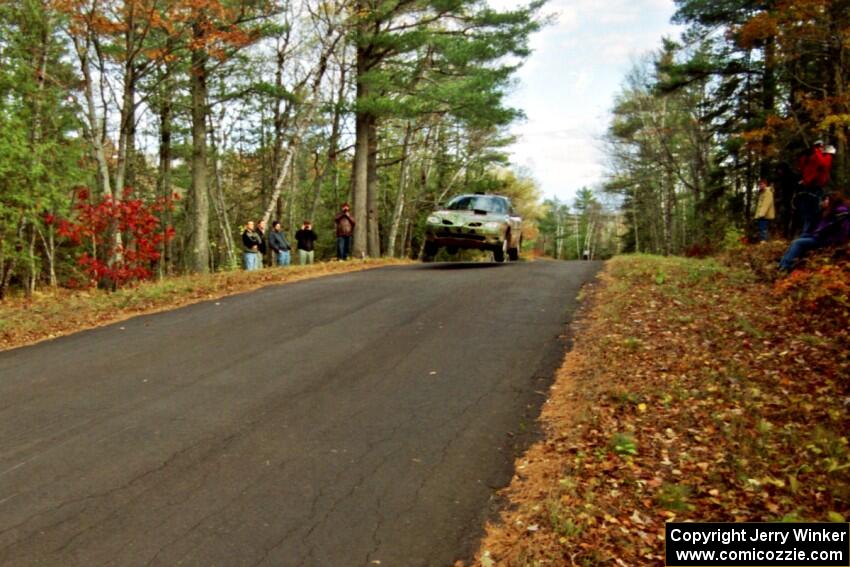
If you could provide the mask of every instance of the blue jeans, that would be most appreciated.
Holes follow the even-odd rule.
[[[790,271],[793,267],[797,260],[803,257],[810,251],[820,247],[818,242],[813,236],[803,235],[793,241],[780,261],[779,268],[785,271]]]
[[[347,236],[337,236],[337,255],[339,260],[346,260],[351,255],[351,249],[352,235]]]
[[[286,250],[287,251],[280,251],[276,253],[276,266],[289,266],[291,260],[290,255],[290,251]]]
[[[768,241],[770,220],[765,218],[757,218],[757,224],[759,233],[759,237],[760,241],[764,242]]]
[[[799,221],[801,226],[801,236],[809,235],[815,230],[820,220],[821,213],[820,209],[821,193],[820,189],[805,189],[796,196],[795,204]]]
[[[243,255],[244,262],[244,266],[246,271],[250,271],[259,269],[260,265],[259,260],[259,253],[255,252],[244,252]]]

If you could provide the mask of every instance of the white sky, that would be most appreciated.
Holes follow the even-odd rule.
[[[676,8],[671,0],[551,0],[544,7],[544,13],[555,13],[557,21],[536,34],[531,41],[534,52],[518,73],[519,84],[508,100],[510,105],[524,110],[528,118],[510,129],[519,139],[511,148],[513,165],[526,168],[537,181],[545,198],[556,197],[571,204],[578,188],[600,184],[603,179],[605,160],[602,138],[607,128],[614,99],[634,62],[645,54],[660,48],[662,36],[677,37],[681,30],[669,22]],[[491,6],[501,9],[517,6],[517,0],[491,0]]]

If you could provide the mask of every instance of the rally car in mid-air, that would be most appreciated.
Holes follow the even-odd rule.
[[[460,249],[468,249],[491,250],[495,262],[504,262],[506,257],[513,261],[518,260],[522,241],[522,220],[515,212],[508,198],[500,195],[472,194],[458,195],[448,201],[445,206],[433,212],[427,220],[423,261],[432,261],[440,249],[444,248],[450,253],[454,254]]]

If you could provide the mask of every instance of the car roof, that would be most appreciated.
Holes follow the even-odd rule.
[[[510,199],[503,195],[494,194],[474,193],[466,193],[464,194],[459,194],[454,196],[449,199],[450,201],[458,198],[467,197],[476,197],[497,198],[504,199],[510,201]]]

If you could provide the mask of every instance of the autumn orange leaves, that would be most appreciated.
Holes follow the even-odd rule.
[[[579,325],[574,350],[566,357],[541,418],[546,437],[516,462],[516,477],[504,494],[512,503],[499,522],[490,526],[478,556],[478,565],[530,565],[538,561],[561,565],[663,565],[664,525],[667,521],[753,521],[786,520],[843,521],[850,515],[850,449],[846,434],[850,427],[845,405],[850,371],[845,333],[832,334],[798,310],[796,301],[772,284],[759,282],[750,270],[723,266],[714,261],[637,256],[616,258],[609,263]]]

